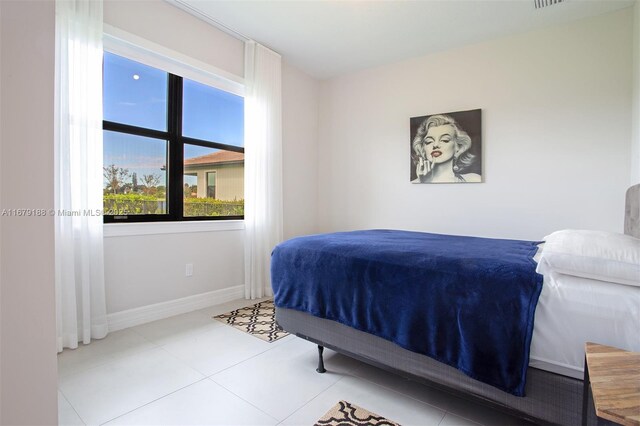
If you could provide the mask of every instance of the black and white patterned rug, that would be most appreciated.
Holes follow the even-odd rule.
[[[317,420],[314,426],[400,426],[399,424],[385,418],[360,407],[347,401],[342,400],[329,410],[321,419]]]
[[[220,315],[212,317],[215,319],[252,335],[270,343],[275,341],[290,334],[279,328],[275,321],[275,308],[273,300],[268,300],[248,307],[239,309]]]

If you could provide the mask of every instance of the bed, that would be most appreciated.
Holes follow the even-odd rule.
[[[640,233],[640,185],[635,185],[627,191],[625,218],[625,235],[613,236],[598,233],[573,235],[559,234],[531,253],[537,269],[544,277],[537,294],[531,293],[538,300],[535,309],[535,327],[532,323],[524,361],[525,376],[522,389],[500,388],[500,384],[477,380],[450,362],[405,348],[391,339],[378,336],[334,320],[321,317],[283,303],[284,292],[276,291],[276,320],[283,329],[318,345],[319,357],[318,371],[323,372],[322,348],[326,347],[346,355],[426,384],[485,404],[525,419],[539,423],[572,425],[581,423],[583,346],[587,340],[640,352],[640,287],[635,283],[638,278],[637,258],[625,258],[627,270],[611,270],[610,263],[601,265],[588,259],[594,253],[586,252],[586,268],[596,268],[585,273],[575,271],[576,265],[556,249],[573,237],[573,246],[598,250],[599,244],[584,243],[587,241],[601,241],[605,244],[618,244],[617,237],[636,250]],[[274,290],[278,290],[281,278],[273,276]],[[588,424],[597,424],[591,409]],[[622,264],[619,259],[615,259],[615,265]]]

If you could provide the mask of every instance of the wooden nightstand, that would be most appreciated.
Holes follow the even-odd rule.
[[[596,415],[600,419],[604,419],[618,424],[630,426],[640,426],[640,353],[627,351],[604,345],[588,342],[585,346],[585,357],[582,424],[586,426],[589,389],[591,388]]]

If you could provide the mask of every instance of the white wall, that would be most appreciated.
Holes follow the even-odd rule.
[[[222,69],[238,76],[243,76],[244,64],[244,46],[242,42],[183,11],[161,0],[104,0],[104,22],[161,45],[168,48]]]
[[[284,212],[283,216],[284,226],[283,232],[285,240],[292,237],[317,232],[318,201],[318,150],[318,110],[320,82],[294,67],[284,63],[282,68],[283,142],[283,184]]]
[[[630,175],[632,8],[616,13],[423,57],[336,78],[324,82],[321,91],[319,138],[319,189],[320,231],[329,231],[362,228],[394,228],[469,235],[538,239],[554,230],[571,227],[622,231],[623,197]],[[434,113],[474,109],[483,109],[483,172],[485,184],[409,184],[409,118]]]
[[[3,368],[2,357],[3,348],[2,341],[2,326],[0,325],[0,425],[2,422],[3,416],[3,412],[2,408],[3,404],[2,391],[2,372]],[[2,319],[2,269],[3,271],[2,262],[2,229],[3,223],[0,217],[0,324]],[[2,49],[2,30],[1,32],[2,24],[2,7],[0,4],[0,99],[3,99],[2,86]],[[2,163],[2,133],[0,130],[0,166]],[[2,204],[2,190],[1,179],[0,182],[0,208]],[[2,123],[2,102],[0,102],[0,126]]]
[[[640,183],[640,0],[636,0],[634,7],[634,25],[633,48],[633,96],[632,119],[632,139],[631,162],[631,184]]]
[[[217,231],[213,232],[202,232],[105,238],[105,278],[107,285],[107,304],[109,313],[118,312],[134,308],[242,285],[244,267],[242,231]],[[185,266],[188,262],[193,264],[193,276],[185,277]]]
[[[243,247],[243,230],[213,232],[136,236],[105,237],[105,271],[108,314],[237,286],[244,284]],[[315,232],[316,222],[317,180],[317,155],[316,151],[317,131],[318,82],[300,71],[283,63],[283,125],[284,235],[288,237]],[[163,1],[129,1],[107,0],[104,7],[105,23],[236,75],[242,78],[244,62],[244,43],[177,8]],[[185,277],[185,263],[194,263],[193,277]]]
[[[3,368],[2,355],[3,351],[2,338],[2,325],[1,327],[2,319],[2,290],[3,286],[2,273],[3,269],[2,264],[2,240],[3,235],[2,231],[3,223],[0,217],[0,424],[2,423],[3,415],[2,380],[2,372]],[[3,99],[2,84],[2,77],[3,73],[2,68],[2,56],[3,47],[2,39],[3,41],[2,32],[2,11],[3,9],[0,3],[0,99]],[[2,132],[0,129],[0,166],[2,163],[2,154],[3,138]],[[1,208],[3,203],[2,192],[2,180],[0,180],[0,206]],[[0,126],[2,125],[2,103],[0,100]]]
[[[57,377],[55,331],[54,273],[54,217],[4,217],[0,218],[1,239],[0,280],[0,332],[1,340],[0,389],[1,425],[37,424],[48,425],[57,424]],[[0,4],[0,60],[2,67],[0,82],[2,93],[0,101],[0,209],[53,209],[54,70],[54,30],[55,20],[54,1],[10,1],[2,0]]]

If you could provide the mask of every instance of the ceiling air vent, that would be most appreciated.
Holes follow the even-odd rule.
[[[565,0],[534,0],[534,4],[536,9],[554,5],[562,2]]]

